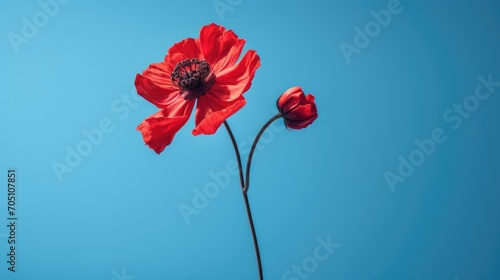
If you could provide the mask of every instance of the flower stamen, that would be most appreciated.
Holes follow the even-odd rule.
[[[185,100],[198,98],[206,93],[212,87],[215,82],[215,75],[211,71],[210,65],[204,60],[200,60],[196,58],[189,59],[186,59],[178,63],[171,74],[171,78],[174,85],[178,86],[181,90],[181,94]]]

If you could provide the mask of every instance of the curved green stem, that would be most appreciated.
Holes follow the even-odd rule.
[[[226,122],[228,121],[224,121],[224,123],[223,123],[228,133],[235,151],[238,167],[239,171],[240,181],[241,188],[243,189],[245,185],[243,173],[242,168],[242,163],[240,154],[239,149],[231,129],[230,128],[228,123]]]
[[[254,152],[259,140],[266,129],[276,120],[282,117],[283,116],[280,112],[269,119],[263,126],[257,135],[252,145],[247,162],[246,169],[246,184],[243,189],[244,193],[247,193],[249,188],[250,182],[250,172],[251,164]]]
[[[249,223],[252,235],[255,253],[256,253],[257,263],[258,267],[259,279],[263,280],[263,274],[261,260],[259,247],[254,226],[253,220],[249,203],[248,197],[244,189],[245,184],[244,183],[243,171],[242,166],[240,153],[236,142],[233,134],[227,122],[224,120],[224,125],[231,139],[235,152],[237,160],[240,178],[241,188],[244,200],[247,216]]]
[[[249,202],[248,197],[246,192],[242,191],[242,192],[244,199],[247,215],[251,230],[257,261],[259,277],[260,280],[263,280],[263,273],[262,264],[261,260],[259,247],[255,229],[254,225],[251,211]]]
[[[243,175],[243,171],[240,152],[233,134],[230,128],[228,123],[224,120],[224,125],[228,133],[235,151],[236,156],[238,165],[240,179],[240,183],[244,200],[247,216],[249,223],[250,227],[255,251],[257,260],[259,279],[263,280],[263,273],[259,247],[255,229],[253,220],[249,201],[247,193],[248,192],[249,184],[250,169],[251,163],[255,149],[260,138],[266,129],[276,120],[282,117],[282,113],[278,113],[266,122],[257,135],[252,145],[249,155],[246,168],[246,185],[245,182],[245,178]]]

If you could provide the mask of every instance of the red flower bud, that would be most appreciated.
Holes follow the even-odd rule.
[[[277,101],[277,107],[279,111],[283,116],[285,124],[288,128],[295,129],[301,129],[305,128],[313,122],[318,116],[317,111],[316,105],[314,101],[314,96],[311,94],[305,95],[303,91],[300,87],[296,86],[289,89],[283,93]]]

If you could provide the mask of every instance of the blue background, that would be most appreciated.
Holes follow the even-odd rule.
[[[209,172],[224,172],[235,157],[227,134],[222,127],[215,135],[192,137],[193,119],[178,133],[172,144],[159,156],[145,146],[135,126],[158,109],[136,96],[133,81],[150,63],[161,61],[172,44],[188,37],[198,37],[201,26],[214,22],[225,26],[247,41],[246,49],[256,49],[263,63],[246,95],[249,104],[228,120],[243,150],[263,123],[276,112],[275,100],[285,90],[298,84],[315,95],[320,117],[304,131],[287,131],[277,122],[254,157],[250,195],[266,279],[282,279],[286,271],[312,257],[320,237],[341,244],[307,276],[313,279],[500,279],[500,208],[499,87],[456,129],[442,115],[474,93],[479,76],[500,80],[500,3],[496,1],[401,1],[402,10],[348,61],[339,46],[343,42],[354,45],[355,27],[364,28],[373,18],[369,11],[387,9],[388,1],[220,1],[232,9],[219,14],[211,1],[68,1],[16,52],[8,37],[10,32],[22,35],[23,17],[31,21],[42,9],[36,1],[7,0],[0,3],[0,50],[1,107],[0,171],[6,183],[7,168],[16,168],[18,176],[17,273],[7,271],[7,227],[0,226],[0,279],[137,279],[257,279],[255,257],[237,176],[230,176],[229,183],[196,214],[184,219],[178,207],[183,204],[193,206],[194,191],[214,181]],[[398,173],[399,155],[406,159],[417,147],[414,141],[429,138],[436,127],[442,129],[448,137],[406,178],[391,189],[383,173]],[[67,148],[74,149],[86,138],[82,131],[98,129],[102,120],[110,122],[112,130],[59,181],[52,163],[66,164]],[[7,189],[0,190],[0,220],[6,224]],[[130,106],[121,98],[131,98]]]

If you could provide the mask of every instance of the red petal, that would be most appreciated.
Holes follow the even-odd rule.
[[[287,114],[285,120],[289,128],[295,129],[299,129],[304,128],[311,124],[318,116],[316,106],[313,102],[309,104],[301,105],[294,109],[291,113]]]
[[[301,129],[305,128],[311,124],[312,124],[315,119],[317,118],[317,114],[315,114],[301,121],[295,121],[285,120],[286,122],[287,127],[293,129]]]
[[[211,65],[213,72],[218,72],[226,68],[234,65],[238,59],[242,51],[245,41],[244,39],[239,39],[235,33],[231,30],[227,30],[223,27],[215,24],[210,24],[202,28],[200,32],[199,47],[201,49],[204,59]]]
[[[177,102],[171,103],[171,108],[162,110],[143,121],[137,128],[142,133],[145,144],[159,154],[164,150],[166,146],[170,145],[175,135],[188,120],[194,106],[195,102],[190,100],[186,101],[182,99],[178,99]]]
[[[291,88],[284,92],[278,100],[278,107],[282,113],[286,114],[290,111],[296,106],[306,101],[303,90],[298,86],[296,86]]]
[[[306,97],[307,101],[313,103],[314,103],[315,99],[313,95],[312,94],[308,94]]]
[[[233,101],[229,102],[221,100],[211,92],[207,92],[204,96],[200,97],[197,104],[195,120],[196,128],[191,132],[196,136],[202,134],[214,134],[223,122],[229,117],[235,113],[246,104],[246,100],[242,96]]]
[[[163,77],[161,72],[157,70],[159,64],[153,64],[146,70],[145,70],[143,75],[139,74],[136,75],[135,85],[138,93],[141,96],[159,108],[166,108],[174,99],[179,98],[180,90],[174,87],[171,82],[169,87],[167,80]],[[168,80],[170,82],[170,76]]]
[[[212,90],[218,93],[218,98],[225,101],[231,101],[238,98],[250,88],[253,79],[256,71],[260,65],[260,58],[253,49],[247,52],[239,63],[216,74],[216,83],[213,85]]]
[[[170,75],[178,62],[190,58],[198,58],[201,54],[195,39],[189,38],[173,45],[169,50],[164,62],[151,64],[143,73],[136,76],[135,84],[138,94],[156,106],[163,109],[179,95],[180,91],[173,84]]]
[[[301,120],[306,118],[316,113],[316,107],[312,104],[308,104],[304,105],[301,105],[294,109],[293,111],[286,115],[286,118],[292,120]]]
[[[168,51],[168,53],[164,60],[167,66],[166,69],[169,76],[172,73],[176,65],[180,62],[186,59],[197,58],[201,58],[201,52],[199,48],[196,40],[192,38],[188,38],[184,40],[173,45]]]
[[[295,95],[299,95],[304,92],[300,86],[295,86],[290,88],[283,93],[278,100],[278,103],[281,107],[291,96]]]

